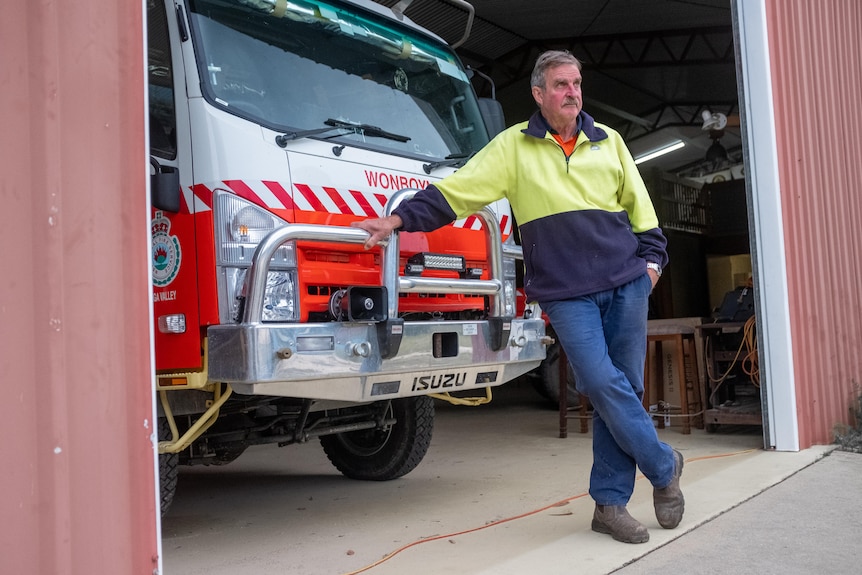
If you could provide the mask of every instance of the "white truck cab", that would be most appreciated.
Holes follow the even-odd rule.
[[[153,223],[153,294],[163,511],[172,500],[178,464],[225,464],[250,445],[274,442],[284,446],[318,437],[335,467],[352,478],[379,480],[400,477],[418,465],[427,450],[433,425],[433,396],[497,386],[536,367],[545,356],[544,321],[516,312],[515,268],[519,250],[511,241],[512,217],[504,200],[434,233],[396,233],[384,247],[364,250],[365,231],[349,227],[354,220],[387,214],[411,194],[457,169],[490,139],[485,117],[462,64],[449,45],[400,14],[365,0],[148,0],[148,71]]]

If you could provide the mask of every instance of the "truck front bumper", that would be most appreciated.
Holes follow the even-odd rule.
[[[540,319],[513,319],[506,343],[498,352],[494,350],[492,325],[487,321],[405,322],[399,330],[401,339],[397,354],[384,360],[387,353],[381,347],[377,324],[369,323],[243,324],[213,326],[209,327],[209,381],[229,383],[236,393],[363,402],[419,395],[460,391],[499,385],[533,369],[544,359],[546,346],[544,321]]]

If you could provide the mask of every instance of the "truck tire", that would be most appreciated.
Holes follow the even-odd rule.
[[[175,495],[178,479],[179,457],[179,453],[166,453],[158,455],[159,467],[160,499],[160,514],[164,517],[171,505]],[[171,433],[169,428],[165,419],[159,419],[158,424],[158,436],[160,441],[171,439]]]
[[[534,388],[555,407],[559,405],[559,376],[560,343],[558,341],[547,347],[546,356],[538,369],[538,374],[533,380]],[[570,409],[580,407],[580,395],[577,391],[575,379],[570,366],[567,366],[568,384],[567,402]]]
[[[433,430],[434,408],[433,399],[427,396],[393,399],[386,416],[395,418],[397,423],[385,429],[362,430],[320,437],[324,451],[331,462],[344,476],[353,479],[376,481],[392,480],[406,475],[420,463],[429,448]]]

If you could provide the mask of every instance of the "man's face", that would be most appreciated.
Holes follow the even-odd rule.
[[[582,79],[580,71],[575,65],[565,64],[548,69],[545,75],[545,87],[532,87],[532,94],[543,115],[550,125],[556,129],[572,125],[576,119],[582,108],[582,92],[581,87]]]

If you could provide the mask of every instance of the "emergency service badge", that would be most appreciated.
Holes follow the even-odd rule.
[[[162,211],[157,211],[153,219],[151,228],[152,238],[152,262],[153,284],[158,287],[168,286],[176,277],[181,263],[181,251],[180,244],[176,236],[170,235],[171,222],[163,216]]]

